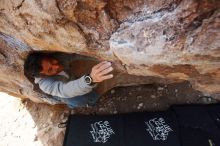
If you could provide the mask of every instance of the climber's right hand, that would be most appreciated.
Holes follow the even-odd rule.
[[[91,77],[94,83],[98,83],[103,81],[109,79],[113,78],[113,74],[111,74],[109,73],[113,71],[112,63],[107,61],[104,61],[98,64],[93,67],[91,73],[90,72],[90,77]]]

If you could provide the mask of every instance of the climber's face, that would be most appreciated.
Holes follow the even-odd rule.
[[[51,58],[44,58],[41,62],[42,71],[40,72],[42,75],[51,76],[56,75],[60,72],[63,71],[63,67],[59,62],[57,59]]]

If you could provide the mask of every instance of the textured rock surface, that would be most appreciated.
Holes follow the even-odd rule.
[[[159,1],[145,0],[113,0],[109,1],[105,0],[53,0],[49,1],[43,0],[20,0],[16,1],[0,0],[0,56],[1,65],[0,76],[0,90],[19,96],[35,99],[34,97],[45,96],[37,92],[33,92],[33,85],[23,76],[23,64],[25,57],[30,50],[41,50],[58,51],[82,54],[98,58],[113,61],[123,71],[132,74],[163,78],[168,81],[177,82],[187,80],[191,82],[194,88],[208,94],[220,94],[220,70],[220,0],[163,0]]]
[[[112,36],[110,40],[110,45],[113,52],[126,66],[128,72],[132,74],[138,73],[151,76],[153,75],[171,79],[189,80],[196,88],[202,91],[213,92],[219,92],[218,86],[219,82],[220,52],[220,21],[219,17],[220,15],[219,6],[219,2],[215,1],[207,3],[206,1],[183,1],[178,5],[173,5],[167,9],[162,10],[153,14],[150,11],[141,17],[137,16],[130,20],[122,23],[119,28]]]

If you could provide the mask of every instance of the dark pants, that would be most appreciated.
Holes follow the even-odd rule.
[[[92,91],[84,95],[78,96],[71,98],[67,98],[53,97],[56,98],[67,105],[70,108],[84,107],[89,106],[95,106],[95,104],[96,104],[98,100],[101,95],[94,91]]]

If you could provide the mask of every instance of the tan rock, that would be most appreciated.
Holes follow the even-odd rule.
[[[164,0],[160,1],[140,0],[135,1],[131,0],[114,0],[110,1],[98,0],[82,0],[78,1],[72,0],[53,0],[49,1],[43,0],[24,0],[14,1],[0,0],[0,60],[1,64],[0,77],[0,90],[24,98],[28,98],[39,102],[45,95],[37,91],[33,91],[33,86],[25,77],[23,71],[23,63],[28,52],[44,50],[83,54],[103,60],[108,60],[114,63],[118,71],[127,74],[147,76],[143,83],[149,83],[158,82],[162,83],[179,82],[185,80],[190,81],[194,88],[208,94],[219,94],[220,90],[219,86],[220,80],[220,11],[220,2],[216,0],[211,1],[207,0],[196,1],[192,0]],[[133,78],[123,78],[127,79],[132,85],[134,82]],[[140,77],[137,81],[143,82]]]

